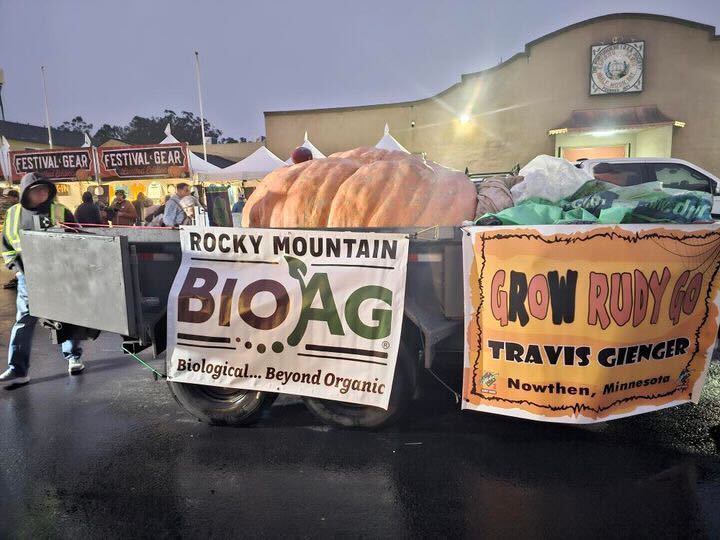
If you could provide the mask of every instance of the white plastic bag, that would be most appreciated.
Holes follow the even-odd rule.
[[[511,188],[511,193],[516,204],[533,196],[555,202],[568,197],[575,193],[582,185],[593,178],[588,172],[575,166],[567,160],[546,155],[539,155],[519,171],[519,175],[525,179]]]

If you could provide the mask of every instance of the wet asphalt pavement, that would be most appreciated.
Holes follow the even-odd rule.
[[[720,435],[720,364],[714,363],[700,406],[687,406],[589,427],[543,424],[457,410],[451,396],[429,382],[430,396],[418,403],[400,425],[377,433],[326,429],[295,400],[278,400],[267,418],[251,428],[216,428],[197,422],[176,405],[164,382],[157,382],[132,359],[119,354],[120,338],[108,334],[85,346],[86,373],[69,378],[55,346],[49,344],[46,331],[37,328],[30,385],[0,392],[0,538],[239,537],[467,537],[504,538],[591,537],[716,538],[720,536],[720,464],[717,453]],[[4,348],[14,311],[12,294],[0,290],[0,342]]]

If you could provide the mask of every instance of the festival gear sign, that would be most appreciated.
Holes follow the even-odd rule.
[[[601,226],[573,225],[518,227],[473,227],[466,229],[463,243],[466,321],[463,408],[544,421],[582,423],[607,420],[655,410],[690,401],[698,402],[718,332],[718,270],[720,266],[720,224],[692,225],[653,225]]]
[[[231,229],[215,227],[188,227],[181,230],[182,262],[170,293],[168,308],[168,377],[170,381],[301,395],[387,408],[400,341],[404,306],[408,242],[405,235],[262,229]]]
[[[91,180],[94,175],[94,165],[92,148],[78,148],[74,149],[48,150],[10,151],[11,178],[14,183],[19,183],[24,175],[30,173],[37,173],[52,181]]]
[[[133,178],[185,178],[189,176],[189,165],[187,144],[164,144],[158,145],[98,148],[99,169],[101,178],[107,180]]]

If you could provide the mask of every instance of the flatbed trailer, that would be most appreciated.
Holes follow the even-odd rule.
[[[58,343],[70,336],[89,339],[104,331],[123,336],[123,350],[133,354],[150,348],[156,358],[164,353],[167,345],[167,315],[168,297],[182,258],[179,229],[116,227],[112,228],[86,228],[71,232],[61,229],[22,232],[23,254],[31,314],[43,320]],[[437,349],[463,351],[463,298],[461,229],[457,227],[435,227],[426,229],[342,229],[358,233],[367,232],[403,233],[410,238],[403,327],[400,348],[388,410],[314,398],[303,398],[309,409],[324,421],[338,426],[376,428],[394,421],[417,392],[419,370],[433,368]],[[242,425],[255,421],[277,396],[264,392],[169,382],[170,389],[178,402],[198,419],[216,424]],[[462,364],[462,354],[457,353],[458,373]]]

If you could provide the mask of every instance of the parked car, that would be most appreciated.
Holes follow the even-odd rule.
[[[615,159],[590,159],[577,162],[575,166],[587,171],[597,179],[622,186],[630,186],[650,182],[659,181],[667,188],[699,191],[712,194],[714,198],[712,213],[713,217],[720,217],[720,179],[707,171],[687,161],[671,158],[617,158]]]

